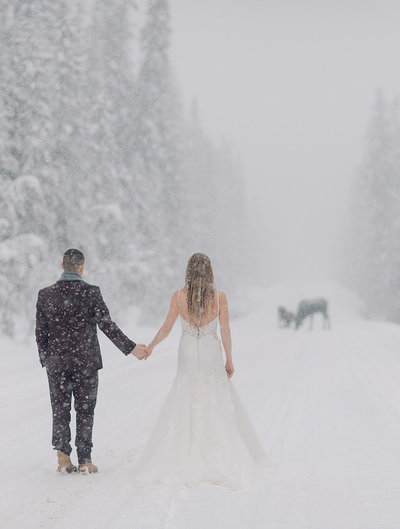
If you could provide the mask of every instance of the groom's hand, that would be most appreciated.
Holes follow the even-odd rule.
[[[145,350],[146,345],[144,344],[136,344],[131,353],[133,355],[138,359],[141,360],[148,358]]]

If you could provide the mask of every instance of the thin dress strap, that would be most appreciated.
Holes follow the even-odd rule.
[[[180,315],[180,301],[179,303],[180,299],[180,288],[178,291],[178,299],[177,297],[178,305],[178,312]]]
[[[218,310],[217,315],[218,317],[220,310],[220,300],[219,291],[217,291],[217,306]]]

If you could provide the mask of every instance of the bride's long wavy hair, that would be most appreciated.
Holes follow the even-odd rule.
[[[187,303],[189,315],[193,322],[200,325],[202,315],[208,312],[215,303],[215,294],[216,288],[214,282],[214,276],[210,260],[208,256],[202,253],[195,253],[189,259],[186,270],[185,287],[187,294]]]

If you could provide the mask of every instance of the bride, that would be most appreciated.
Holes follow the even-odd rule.
[[[182,334],[179,345],[177,375],[142,456],[135,468],[135,481],[139,483],[183,483],[190,486],[203,482],[208,482],[236,489],[257,483],[262,477],[262,467],[265,462],[264,452],[248,419],[237,394],[230,380],[234,373],[231,350],[231,340],[227,299],[224,293],[216,290],[210,259],[204,254],[196,253],[189,259],[186,272],[185,287],[173,294],[166,319],[154,338],[146,349],[148,358],[155,346],[168,336],[178,316],[182,319]],[[217,333],[218,321],[226,358],[225,367],[223,361],[221,343]]]

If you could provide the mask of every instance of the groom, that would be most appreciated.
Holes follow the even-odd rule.
[[[64,253],[62,265],[64,272],[56,283],[39,291],[36,316],[36,337],[41,365],[47,369],[53,418],[53,429],[52,444],[57,451],[58,461],[58,471],[77,472],[97,472],[98,468],[91,461],[93,419],[98,387],[98,370],[102,368],[102,361],[97,334],[97,325],[108,338],[126,355],[132,354],[140,360],[146,359],[145,346],[136,344],[127,337],[112,320],[98,286],[90,285],[82,280],[84,265],[84,254],[76,249],[69,249]],[[70,460],[71,448],[70,415],[72,395],[76,412],[76,443],[79,467],[74,466]]]

